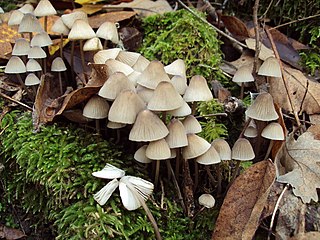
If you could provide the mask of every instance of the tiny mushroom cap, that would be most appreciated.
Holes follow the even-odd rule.
[[[86,104],[83,110],[83,116],[84,116],[90,119],[102,119],[107,117],[108,115],[109,109],[110,107],[107,101],[99,96],[95,95],[96,96],[91,97],[87,103]]]
[[[163,64],[160,61],[156,60],[152,60],[146,68],[141,74],[137,82],[139,84],[147,88],[154,89],[155,89],[160,82],[165,81],[170,82],[170,79],[166,72],[165,72]]]
[[[12,12],[8,21],[8,26],[10,26],[19,25],[21,22],[24,16],[24,15],[21,11],[17,10],[16,10],[12,11]]]
[[[15,44],[12,51],[12,55],[19,56],[27,55],[29,50],[30,50],[30,45],[29,41],[24,38],[18,38],[20,39],[16,39]]]
[[[261,135],[262,137],[273,140],[283,140],[285,139],[284,134],[283,128],[282,127],[279,123],[275,122],[271,122],[273,123],[270,123],[262,130]]]
[[[180,75],[174,75],[171,79],[171,81],[173,85],[179,94],[183,95],[185,92],[186,91],[187,85],[186,77],[184,77]]]
[[[184,117],[190,115],[192,111],[189,105],[184,101],[182,106],[180,108],[166,112],[169,114],[175,117]]]
[[[164,67],[166,73],[170,75],[179,75],[185,78],[186,76],[186,67],[184,61],[182,59],[178,59],[176,60],[170,64]]]
[[[122,123],[115,122],[109,121],[108,120],[107,127],[107,128],[114,129],[118,129],[122,128],[126,126],[126,124]]]
[[[243,138],[239,138],[235,143],[232,149],[232,159],[242,161],[248,161],[254,159],[255,155],[251,145],[249,141],[247,139]]]
[[[244,136],[250,138],[254,138],[258,136],[257,128],[253,126],[249,126],[245,129],[244,134]]]
[[[38,61],[34,59],[29,59],[27,63],[26,64],[26,68],[27,72],[43,71],[42,70],[42,68]]]
[[[24,15],[19,25],[18,32],[21,33],[37,32],[41,32],[44,31],[41,26],[40,22],[38,20],[33,14],[28,13]]]
[[[148,146],[149,145],[144,145],[138,149],[134,154],[134,159],[139,162],[142,163],[151,163],[152,161],[151,159],[146,156],[146,150]]]
[[[48,16],[57,14],[56,10],[55,9],[52,5],[50,1],[48,0],[40,0],[40,1],[34,11],[34,15],[38,17]]]
[[[12,56],[9,60],[5,68],[4,72],[8,74],[26,73],[26,67],[24,63],[20,58],[16,56]]]
[[[135,85],[133,86],[137,86],[137,81],[141,74],[141,73],[134,70],[131,74],[128,75],[128,79]]]
[[[137,93],[141,98],[144,102],[148,103],[152,97],[154,92],[154,90],[152,89],[147,88],[142,86],[138,84],[136,88],[136,91]]]
[[[18,9],[18,10],[24,14],[28,13],[32,13],[30,14],[34,13],[34,8],[31,4],[27,3],[29,4],[24,4],[23,6]]]
[[[44,32],[41,32],[33,36],[33,38],[31,40],[30,45],[31,47],[36,46],[44,47],[47,46],[52,45],[53,43],[50,37],[47,32],[43,31]]]
[[[97,52],[94,56],[94,63],[97,64],[105,64],[105,62],[109,59],[116,59],[116,58],[121,50],[120,48],[110,48],[112,49],[101,50]]]
[[[282,75],[280,66],[278,60],[274,57],[268,57],[262,64],[259,69],[258,74],[260,75],[274,77],[281,77]]]
[[[142,54],[134,52],[126,51],[120,51],[116,59],[117,60],[126,64],[132,67],[134,66],[134,65],[138,60],[141,55]]]
[[[200,124],[196,118],[192,115],[188,115],[182,122],[185,128],[187,134],[192,133],[200,133],[202,130],[202,128]]]
[[[203,154],[207,151],[208,151],[211,145],[204,139],[194,134],[187,134],[188,144],[188,146],[184,147],[182,150],[182,155],[184,159],[188,159],[195,158]]]
[[[65,64],[62,58],[61,57],[57,57],[52,61],[51,70],[51,71],[55,72],[59,72],[66,71],[67,69]]]
[[[182,106],[183,104],[183,100],[179,93],[177,92],[171,83],[172,82],[160,82],[155,89],[153,95],[148,103],[147,107],[149,110],[156,111],[168,111],[176,109]]]
[[[188,145],[188,141],[184,126],[183,125],[181,121],[179,119],[173,118],[170,122],[167,127],[168,127],[169,133],[166,138],[165,138],[170,148],[175,148],[184,147]]]
[[[132,67],[135,71],[139,72],[143,72],[147,67],[149,65],[150,61],[143,56],[141,54],[138,59],[134,65]]]
[[[220,157],[218,153],[215,148],[211,145],[209,149],[203,154],[197,157],[196,160],[199,164],[206,165],[210,165],[220,163],[221,161]]]
[[[62,17],[58,18],[52,26],[51,29],[51,31],[56,33],[64,35],[68,35],[70,31],[70,30],[63,22],[61,18]]]
[[[96,37],[96,35],[92,28],[91,27],[88,22],[82,19],[79,19],[75,21],[68,35],[68,39],[72,41],[77,40],[83,40],[90,39]]]
[[[206,80],[203,76],[197,75],[196,75],[192,77],[188,86],[185,92],[183,97],[186,102],[203,101],[208,101],[213,99],[213,96],[209,88]]]
[[[211,144],[217,151],[219,155],[221,160],[231,160],[231,149],[228,143],[223,139],[215,139]]]
[[[142,110],[137,116],[136,120],[129,134],[129,140],[134,141],[142,141],[144,142],[149,141],[153,141],[158,140],[165,137],[169,134],[169,132],[167,128],[158,116],[149,110],[145,109],[147,110]]]
[[[130,75],[134,71],[130,66],[119,61],[114,59],[108,59],[105,63],[107,66],[107,70],[109,75],[110,75],[116,72],[121,72],[125,74],[126,76]]]
[[[252,69],[251,65],[244,65],[240,67],[239,67],[235,74],[234,75],[232,79],[233,82],[239,83],[250,82],[254,82],[254,78],[252,74]]]
[[[47,57],[46,53],[42,48],[38,46],[33,46],[35,47],[31,47],[28,53],[28,58],[39,59],[45,58]]]
[[[106,21],[102,24],[101,24],[96,33],[97,37],[107,40],[109,40],[114,43],[117,44],[119,43],[119,40],[118,31],[115,23]]]
[[[83,51],[95,51],[102,50],[103,48],[103,47],[99,38],[95,37],[93,38],[92,38],[86,41],[83,47]]]
[[[121,91],[126,90],[131,90],[135,93],[135,88],[133,84],[124,73],[120,72],[116,72],[112,74],[111,74],[104,84],[100,89],[98,93],[98,95],[109,100],[113,101],[119,95]]]
[[[215,203],[215,201],[214,197],[210,194],[202,194],[199,198],[198,200],[200,205],[201,205],[207,208],[211,208],[214,207]]]
[[[146,150],[146,156],[149,158],[153,160],[162,160],[169,159],[171,156],[171,152],[168,143],[164,140],[166,139],[158,139],[160,140],[152,141],[150,142]]]
[[[40,84],[40,81],[38,77],[33,73],[29,73],[26,78],[25,81],[25,85],[27,86],[31,86]]]
[[[145,104],[143,101],[134,91],[130,90],[124,90],[117,96],[110,109],[108,118],[109,120],[110,121],[128,124],[132,124],[134,123],[139,112],[145,108]]]
[[[251,118],[254,119],[262,121],[270,121],[278,119],[278,115],[275,109],[272,96],[269,93],[266,92],[259,94],[251,106],[250,105],[246,111],[246,115]]]
[[[106,164],[106,165],[102,170],[95,172],[92,173],[92,175],[99,178],[108,179],[120,178],[124,176],[125,175],[125,171],[114,166],[110,164]]]
[[[74,11],[74,12],[67,14],[62,15],[61,18],[64,24],[70,29],[71,29],[75,21],[81,19],[87,22],[88,20],[87,14],[85,12],[81,11]]]

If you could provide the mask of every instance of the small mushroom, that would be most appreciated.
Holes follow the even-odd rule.
[[[62,96],[63,94],[63,89],[61,73],[62,72],[67,70],[66,66],[62,58],[60,57],[56,57],[53,61],[51,67],[51,71],[54,72],[58,72],[59,83],[60,93]]]
[[[273,123],[269,123],[263,130],[262,129],[261,136],[267,139],[270,139],[270,142],[265,156],[265,160],[269,155],[270,153],[274,143],[274,141],[281,141],[285,139],[284,132],[282,127],[279,123],[275,122],[271,122]]]

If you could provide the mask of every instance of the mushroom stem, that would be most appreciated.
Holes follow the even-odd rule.
[[[217,167],[216,165],[217,170],[216,168],[217,172],[217,182],[218,180],[217,187],[217,194],[220,195],[222,190],[222,180],[221,167],[221,163],[218,163]]]
[[[175,170],[175,174],[177,177],[178,179],[179,177],[180,168],[180,164],[181,154],[180,156],[181,152],[180,154],[181,149],[179,148],[177,148],[176,151],[176,161]]]
[[[265,156],[264,159],[268,159],[267,158],[269,155],[271,151],[274,144],[274,140],[270,140],[270,142]]]
[[[156,163],[155,176],[154,185],[156,189],[157,186],[159,177],[160,167],[160,160],[157,160]]]
[[[184,192],[184,197],[186,204],[186,213],[188,217],[192,217],[194,214],[194,210],[195,206],[194,204],[193,187],[193,183],[192,179],[190,175],[190,171],[189,164],[187,159],[183,159],[183,166],[184,184],[183,188]]]
[[[71,57],[70,61],[71,69],[72,80],[76,79],[75,78],[74,71],[74,57],[75,45],[75,41],[72,41],[71,46]]]
[[[207,165],[205,165],[205,169],[208,175],[209,179],[213,185],[215,182],[216,182],[212,174],[211,175],[210,167]]]
[[[162,114],[162,120],[165,125],[166,123],[166,119],[167,115],[165,111],[163,111]]]
[[[29,32],[29,39],[30,43],[33,37],[33,33],[31,32]]]
[[[85,61],[83,47],[83,40],[80,40],[80,48],[81,60],[83,73],[85,81],[86,84],[88,82],[87,77],[85,70]]]
[[[104,40],[103,49],[107,49],[107,40]]]
[[[227,191],[229,188],[232,184],[236,178],[237,174],[239,170],[241,161],[237,161],[236,165],[234,170],[230,181],[227,187]]]
[[[195,116],[196,112],[197,104],[197,102],[193,102],[192,105],[191,111],[191,115]]]
[[[47,27],[48,17],[46,16],[44,16],[44,31],[47,32]]]
[[[24,83],[24,82],[21,77],[19,73],[16,74],[16,75],[22,87],[26,92],[30,100],[33,100],[33,97],[31,96],[29,91]]]
[[[95,119],[95,122],[97,134],[100,134],[100,120],[99,119]]]
[[[61,72],[58,72],[59,84],[60,90],[60,94],[63,95],[62,81]]]
[[[199,180],[199,166],[197,162],[195,160],[194,163],[194,172],[195,170],[194,176],[194,180],[195,178],[194,183],[194,188],[193,186],[194,192],[196,188],[197,188]]]
[[[63,34],[60,34],[60,40],[59,47],[60,49],[59,48],[60,52],[60,57],[63,58]]]
[[[43,58],[43,69],[45,75],[47,71],[47,65],[46,58]]]
[[[242,81],[241,86],[241,90],[239,99],[240,98],[242,101],[244,94],[244,84]]]

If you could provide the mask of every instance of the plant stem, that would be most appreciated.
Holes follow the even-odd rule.
[[[269,155],[271,151],[274,144],[274,141],[272,140],[270,140],[270,142],[265,156],[264,159],[268,159],[267,158]]]

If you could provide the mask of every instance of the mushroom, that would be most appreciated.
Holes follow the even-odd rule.
[[[117,60],[126,64],[130,66],[131,67],[133,67],[138,60],[141,55],[142,54],[134,52],[126,51],[120,51],[116,59]]]
[[[34,15],[30,13],[26,13],[23,17],[19,25],[18,32],[22,34],[23,33],[29,33],[29,39],[31,42],[33,32],[34,32],[38,33],[43,31],[41,25],[38,20]]]
[[[28,59],[40,59],[37,61],[39,61],[42,63],[39,65],[42,65],[42,69],[44,69],[46,66],[45,62],[46,61],[42,62],[41,59],[45,59],[47,56],[46,52],[40,47],[38,46],[34,46],[33,48],[32,46],[28,52]]]
[[[184,117],[190,115],[192,110],[191,109],[189,105],[184,101],[183,100],[183,105],[179,108],[169,111],[167,113],[175,117]]]
[[[109,59],[116,59],[116,58],[121,50],[120,48],[111,48],[113,49],[102,50],[98,51],[94,56],[94,63],[97,64],[105,64],[105,62]]]
[[[108,39],[109,40],[114,43],[118,45],[119,41],[118,31],[115,23],[107,21],[102,24],[101,24],[96,33],[97,37],[101,38],[105,40],[103,49],[104,48],[106,48],[107,44]]]
[[[244,65],[240,67],[239,68],[234,75],[232,79],[233,82],[239,83],[241,84],[241,88],[240,99],[243,99],[244,93],[244,83],[249,82],[254,82],[254,78],[252,74],[252,65]]]
[[[258,75],[266,76],[267,80],[267,84],[269,81],[269,77],[276,77],[281,78],[282,76],[280,65],[278,61],[275,57],[271,56],[272,57],[269,57],[263,62],[258,71]]]
[[[40,75],[37,77],[40,77],[41,76],[42,68],[38,61],[35,61],[37,60],[31,58],[31,60],[30,58],[26,64],[26,71],[29,72],[41,72],[37,75]]]
[[[103,49],[100,39],[96,37],[89,39],[84,43],[83,47],[83,51],[90,51],[94,53],[97,53],[98,51]]]
[[[143,72],[147,67],[149,65],[150,61],[144,57],[145,56],[140,55],[136,62],[132,67],[135,71],[139,72]]]
[[[152,97],[154,92],[154,90],[152,89],[147,88],[142,86],[138,84],[137,83],[136,90],[137,94],[139,95],[142,100],[146,103],[148,103]]]
[[[39,33],[34,36],[33,37],[30,43],[31,48],[32,47],[37,46],[42,47],[46,49],[48,48],[45,47],[47,47],[53,44],[53,43],[50,37],[45,31]],[[46,58],[44,58],[44,73],[46,73],[46,68],[47,64],[46,62]],[[47,50],[45,51],[49,52]]]
[[[8,21],[8,26],[17,26],[21,23],[22,19],[24,16],[24,15],[21,11],[17,10],[13,10],[11,13],[10,17]]]
[[[107,71],[109,75],[110,75],[116,72],[121,72],[125,74],[127,76],[131,74],[131,73],[135,71],[128,65],[117,60],[113,59],[107,59],[105,63],[107,67]]]
[[[152,160],[146,156],[146,150],[148,146],[149,145],[144,145],[141,147],[135,152],[134,157],[135,160],[141,163],[143,163],[147,164],[152,162]]]
[[[267,139],[270,139],[270,142],[265,156],[265,160],[268,157],[274,144],[274,141],[279,140],[277,141],[281,141],[285,139],[284,134],[283,128],[282,127],[279,123],[275,122],[271,122],[273,123],[269,123],[263,130],[262,129],[261,136]]]
[[[182,59],[178,59],[176,60],[170,64],[164,67],[165,72],[170,75],[173,76],[179,75],[180,76],[186,79],[186,67],[184,61]]]
[[[213,208],[215,204],[215,200],[213,196],[210,194],[203,194],[198,198],[199,204],[203,206],[203,208]],[[200,211],[202,211],[201,209]]]
[[[187,134],[192,133],[200,133],[202,130],[202,128],[200,124],[196,118],[192,115],[189,115],[183,119],[182,122],[185,128]]]
[[[60,57],[56,57],[53,61],[51,67],[51,71],[54,72],[58,72],[59,84],[60,90],[60,94],[63,95],[63,89],[61,73],[62,72],[67,70],[66,66],[62,58]]]
[[[34,15],[38,17],[44,17],[44,29],[47,33],[47,20],[48,16],[54,15],[58,14],[57,13],[55,9],[49,0],[40,0],[40,1],[34,11]]]
[[[180,75],[174,75],[171,79],[171,81],[173,85],[179,94],[182,95],[184,94],[187,88],[187,81],[186,77],[184,77]]]
[[[14,46],[11,54],[14,56],[24,56],[28,55],[28,51],[30,50],[30,45],[29,41],[24,38],[20,38],[15,40],[15,44]],[[25,61],[27,60],[25,59],[24,59]]]
[[[58,18],[52,26],[51,29],[52,32],[56,32],[56,33],[60,34],[60,47],[59,45],[60,53],[60,57],[63,58],[63,38],[64,36],[69,34],[70,30],[63,22],[61,18],[62,17]]]
[[[31,86],[31,87],[33,94],[34,98],[35,98],[37,91],[36,85],[39,85],[40,83],[40,81],[38,77],[33,73],[29,73],[26,78],[25,81],[25,85],[27,86]]]

